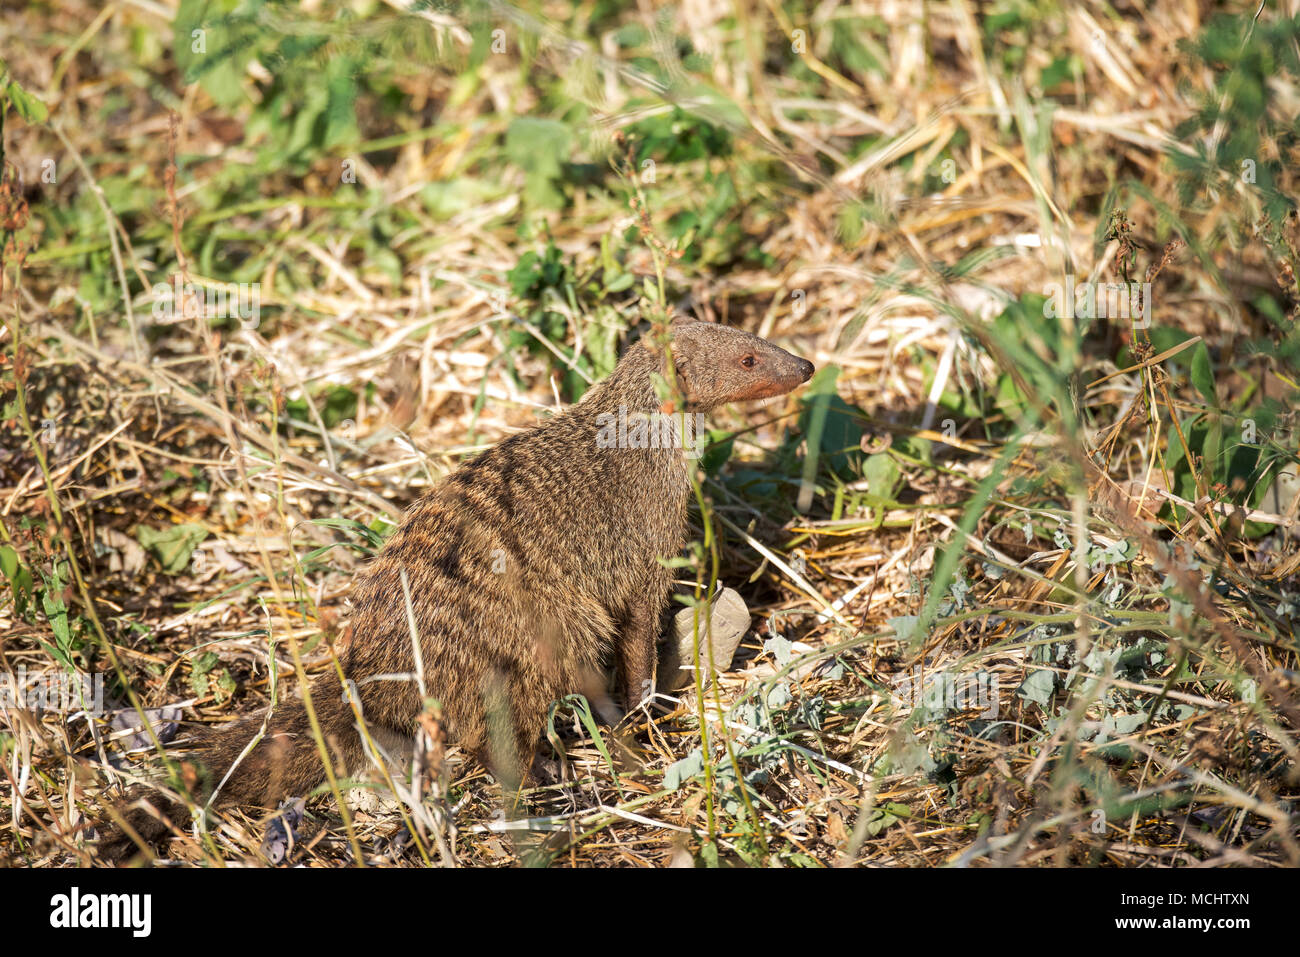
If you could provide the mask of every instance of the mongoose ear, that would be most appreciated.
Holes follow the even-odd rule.
[[[675,377],[685,403],[689,406],[695,402],[696,397],[691,387],[690,364],[686,356],[680,354],[674,355]]]

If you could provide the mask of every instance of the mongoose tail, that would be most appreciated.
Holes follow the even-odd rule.
[[[218,728],[202,728],[188,735],[199,767],[189,793],[191,802],[203,807],[220,784],[215,806],[246,805],[274,808],[287,797],[305,795],[327,781],[305,706],[297,697],[275,708],[260,743],[240,760],[240,756],[261,730],[266,717],[265,710]],[[341,775],[362,765],[362,744],[348,704],[343,699],[336,675],[325,675],[312,682],[312,705],[333,765]],[[169,821],[183,832],[189,829],[192,817],[186,805],[165,800],[151,787],[137,785],[129,789],[120,812],[128,824],[145,841],[152,844],[171,832],[167,824],[141,807],[131,807],[140,799],[146,799]],[[109,823],[100,842],[100,853],[108,860],[122,860],[138,849],[134,841],[118,826]]]
[[[521,781],[554,699],[586,690],[604,662],[615,662],[629,710],[651,692],[659,622],[669,599],[672,576],[659,560],[677,556],[685,545],[692,464],[680,432],[659,428],[670,408],[655,385],[673,377],[688,412],[708,412],[722,405],[786,394],[811,378],[813,365],[754,335],[710,323],[681,321],[671,324],[667,351],[649,335],[629,348],[612,373],[568,410],[470,459],[414,503],[382,549],[356,579],[350,635],[338,648],[339,660],[373,735],[400,741],[414,736],[424,703],[412,677],[417,669],[407,603],[414,618],[427,694],[441,704],[449,739],[490,766],[508,792]],[[217,802],[272,806],[283,797],[304,795],[326,779],[301,701],[281,702],[267,733],[224,784]],[[333,762],[354,773],[364,761],[358,732],[335,673],[314,680],[310,695]],[[205,734],[199,756],[215,786],[262,725],[260,715]]]

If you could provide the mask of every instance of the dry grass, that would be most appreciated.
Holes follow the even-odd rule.
[[[329,668],[353,572],[404,506],[469,454],[534,421],[599,372],[602,350],[649,310],[642,284],[663,258],[670,306],[751,329],[839,373],[825,421],[864,450],[835,473],[810,395],[718,417],[737,436],[730,460],[705,482],[721,580],[744,593],[758,625],[703,706],[688,692],[674,712],[596,729],[561,711],[559,782],[531,792],[544,841],[512,843],[501,833],[500,791],[483,769],[432,743],[402,810],[311,800],[291,863],[506,865],[526,856],[577,866],[733,863],[804,865],[1095,864],[1129,866],[1298,865],[1296,456],[1295,217],[1269,225],[1258,193],[1225,175],[1187,200],[1171,157],[1198,151],[1175,131],[1218,86],[1177,45],[1207,28],[1187,3],[1046,5],[998,28],[969,2],[814,5],[684,3],[670,23],[590,4],[434,12],[390,35],[378,26],[406,5],[394,0],[336,31],[315,69],[367,46],[399,105],[360,88],[353,133],[277,141],[298,113],[271,113],[273,61],[255,59],[233,75],[246,96],[218,103],[207,82],[187,82],[171,54],[173,0],[93,5],[70,1],[7,16],[0,33],[10,75],[49,106],[48,123],[6,119],[3,155],[19,172],[30,214],[6,226],[0,491],[4,543],[32,575],[33,609],[0,589],[0,659],[7,674],[68,666],[107,673],[111,707],[182,705],[184,722],[220,723],[296,690],[299,674]],[[104,791],[143,773],[105,726],[61,712],[9,709],[0,716],[0,861],[53,866],[97,861],[83,833]],[[1208,343],[1215,403],[1196,385],[1195,342],[1175,351],[1123,322],[1050,322],[1032,297],[1066,278],[1152,282],[1153,321]],[[1267,398],[1283,409],[1255,438],[1277,461],[1236,488],[1215,488],[1213,455],[1185,464],[1194,414],[1238,429]],[[155,313],[154,283],[260,282],[260,323]],[[168,847],[174,861],[262,861],[266,823],[234,810]],[[677,144],[725,130],[731,148],[657,161],[636,192],[611,143],[647,143],[671,116]],[[931,707],[900,692],[903,676],[995,677],[996,719],[958,703]],[[508,142],[517,117],[555,118],[570,134],[565,167],[524,169]],[[510,271],[551,240],[572,272],[572,293],[520,294]],[[1258,163],[1281,162],[1280,193],[1294,194],[1294,139],[1266,139]],[[1297,74],[1277,70],[1266,120],[1297,114]],[[274,6],[258,28],[284,35],[324,17]],[[730,185],[738,194],[693,236],[679,226]],[[714,748],[678,788],[663,781],[701,746],[700,712]],[[1057,61],[1067,68],[1047,91],[1041,77]]]

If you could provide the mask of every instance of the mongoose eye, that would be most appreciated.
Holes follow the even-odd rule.
[[[741,364],[744,368],[749,369],[754,367],[756,363],[756,358],[752,355],[747,355],[741,359]]]

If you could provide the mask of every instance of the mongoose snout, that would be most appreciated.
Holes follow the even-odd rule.
[[[507,790],[518,786],[542,732],[551,701],[585,688],[604,660],[615,662],[629,710],[651,693],[659,623],[670,596],[671,574],[660,560],[676,557],[685,544],[693,457],[679,442],[642,440],[636,430],[670,408],[662,396],[665,381],[674,381],[688,410],[705,413],[724,404],[787,394],[811,378],[814,365],[752,334],[711,323],[677,321],[664,341],[650,334],[628,348],[612,373],[567,410],[464,463],[411,506],[400,525],[354,583],[350,636],[338,653],[348,687],[370,728],[412,738],[425,703],[410,676],[417,670],[405,596],[409,594],[428,695],[440,701],[450,740],[487,763]],[[230,775],[216,801],[272,807],[285,796],[306,794],[326,778],[304,705],[295,699],[276,706],[264,737]],[[365,766],[363,748],[350,700],[332,669],[311,683],[311,701],[329,749],[349,773]],[[261,714],[198,735],[199,755],[213,784],[222,780],[264,722]],[[163,833],[159,823],[137,810],[131,823],[148,838]],[[185,819],[184,808],[172,807],[173,820]]]
[[[798,357],[790,356],[791,361],[777,374],[767,386],[757,390],[746,398],[757,399],[767,398],[784,394],[805,383],[811,378],[815,370],[813,364],[807,360]]]

